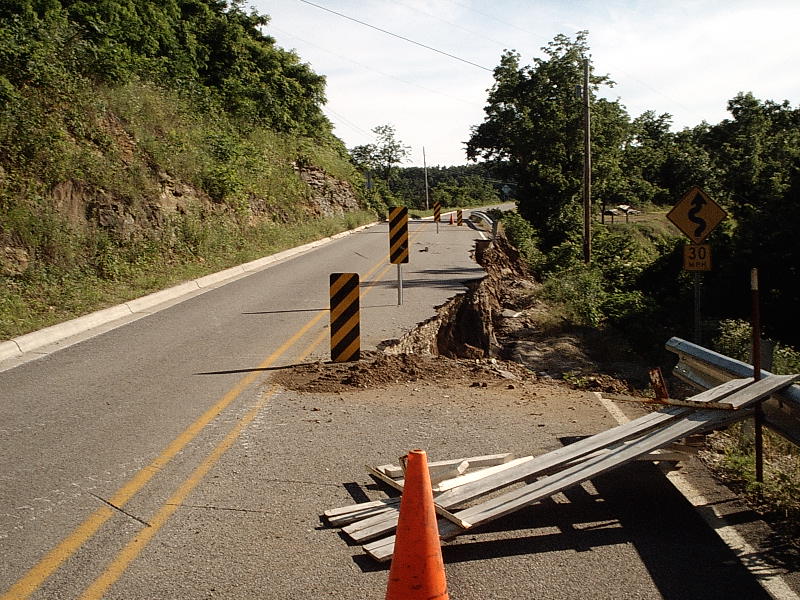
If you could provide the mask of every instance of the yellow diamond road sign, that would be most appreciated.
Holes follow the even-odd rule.
[[[667,215],[668,219],[673,223],[695,244],[699,244],[708,237],[711,233],[728,214],[699,188],[695,186],[686,193]]]

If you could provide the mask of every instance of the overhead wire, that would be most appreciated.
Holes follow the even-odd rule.
[[[370,28],[391,36],[421,47],[486,71],[492,72],[494,70],[458,56],[390,31],[360,20],[345,14],[317,4],[308,0],[298,0],[298,1],[328,12]]]
[[[383,76],[420,89],[432,93],[448,98],[469,106],[475,106],[475,102],[466,100],[453,95],[406,80],[374,68],[328,49],[324,47],[281,29],[270,25],[271,28],[285,35],[296,39],[304,43],[317,48],[340,59],[345,60],[362,68],[379,74]]]

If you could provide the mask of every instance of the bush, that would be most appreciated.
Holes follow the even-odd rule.
[[[534,229],[528,221],[515,212],[509,212],[505,213],[501,213],[502,217],[501,223],[505,234],[510,243],[520,251],[532,273],[538,274],[544,261],[544,256],[538,248]],[[499,218],[500,215],[496,213],[490,216],[494,219]]]

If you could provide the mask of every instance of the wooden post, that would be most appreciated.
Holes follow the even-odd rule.
[[[753,376],[756,381],[761,378],[761,350],[760,345],[761,333],[758,278],[758,269],[754,267],[751,271],[752,324],[752,358],[754,370]],[[763,484],[763,413],[762,402],[758,402],[755,407],[754,416],[755,473],[755,477],[758,484]],[[763,491],[759,488],[759,497]]]
[[[589,75],[589,60],[588,58],[584,60],[583,110],[584,114],[584,153],[583,186],[584,224],[583,243],[584,262],[588,265],[591,261],[591,121]]]

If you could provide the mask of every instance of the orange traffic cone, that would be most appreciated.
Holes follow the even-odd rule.
[[[426,454],[424,450],[412,450],[406,457],[405,483],[401,500],[393,557],[390,569],[386,600],[449,600],[440,543]]]
[[[454,220],[453,213],[450,213],[449,224],[452,225],[454,224]]]

